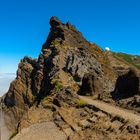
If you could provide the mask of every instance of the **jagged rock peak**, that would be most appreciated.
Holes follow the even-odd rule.
[[[62,23],[56,16],[52,16],[54,17],[51,17],[50,22],[51,27],[55,27],[63,24]]]
[[[49,35],[45,43],[42,48],[42,51],[44,51],[44,49],[49,48],[53,43],[53,45],[58,44],[62,45],[61,46],[61,47],[64,46],[74,47],[78,48],[82,48],[84,49],[89,48],[90,45],[88,41],[83,37],[82,33],[77,30],[72,24],[68,22],[64,24],[65,23],[62,23],[56,16],[52,16],[54,17],[51,17],[50,22],[50,26],[51,26]]]
[[[66,29],[67,28],[72,30],[76,30],[76,29],[70,22],[64,23],[57,17],[56,16],[52,16],[50,19],[50,24],[51,28],[55,28],[59,26],[60,27],[61,25],[61,28],[65,28]]]

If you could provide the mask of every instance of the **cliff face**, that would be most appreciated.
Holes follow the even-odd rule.
[[[33,105],[37,101],[39,102],[41,99],[50,94],[53,89],[55,88],[55,84],[58,82],[64,86],[62,87],[69,87],[73,89],[80,94],[88,94],[90,95],[101,94],[105,92],[109,92],[109,89],[104,81],[109,79],[112,80],[112,76],[107,79],[107,72],[106,68],[111,69],[106,63],[104,57],[106,57],[104,53],[97,45],[89,43],[82,35],[79,31],[76,30],[74,26],[69,23],[64,24],[55,17],[52,17],[50,21],[51,29],[48,37],[45,43],[42,48],[42,52],[39,56],[38,59],[34,60],[32,58],[26,57],[21,60],[17,73],[17,78],[12,82],[9,90],[5,97],[4,102],[6,105],[11,107],[16,106],[20,108],[25,109]],[[114,75],[113,71],[109,71],[110,74]],[[86,89],[86,82],[88,85],[88,89]]]
[[[20,125],[21,128],[25,126],[25,112],[33,113],[32,110],[35,106],[37,107],[41,106],[46,107],[51,103],[51,106],[48,107],[55,111],[56,109],[55,105],[59,107],[63,106],[66,104],[71,107],[75,107],[79,99],[78,95],[88,95],[93,97],[97,99],[106,99],[113,100],[118,100],[121,96],[118,97],[118,94],[123,94],[124,92],[121,87],[130,84],[136,82],[137,86],[134,88],[135,93],[128,93],[127,97],[132,96],[139,93],[139,75],[135,73],[139,70],[135,69],[130,75],[131,70],[130,69],[131,66],[122,61],[117,59],[109,52],[104,52],[100,47],[93,43],[88,42],[82,35],[74,26],[69,23],[64,24],[56,17],[52,17],[50,20],[50,24],[51,26],[49,35],[46,41],[42,47],[41,53],[37,59],[33,59],[29,57],[24,57],[21,61],[18,67],[17,76],[15,80],[11,84],[9,90],[5,96],[2,100],[3,106],[3,111],[9,116],[7,120],[9,128],[14,127],[10,125],[11,120],[15,124],[15,128]],[[58,119],[56,113],[53,118]],[[122,68],[120,68],[120,64],[125,66]],[[130,91],[127,88],[126,91]],[[13,120],[9,119],[13,118]],[[23,121],[21,121],[21,117]]]

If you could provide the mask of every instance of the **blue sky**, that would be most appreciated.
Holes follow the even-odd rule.
[[[40,52],[42,44],[44,43],[48,34],[50,26],[49,25],[49,20],[51,16],[55,15],[59,17],[63,22],[69,21],[77,27],[89,41],[95,42],[101,46],[102,48],[109,47],[114,51],[123,52],[134,54],[140,54],[140,1],[138,0],[72,0],[68,1],[64,0],[6,0],[0,0],[0,73],[11,73],[16,72],[17,66],[18,63],[23,56],[28,55],[33,57],[37,57]]]

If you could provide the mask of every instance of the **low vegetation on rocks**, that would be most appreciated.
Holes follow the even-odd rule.
[[[83,107],[87,105],[88,103],[85,101],[81,99],[77,101],[77,106],[79,107]]]

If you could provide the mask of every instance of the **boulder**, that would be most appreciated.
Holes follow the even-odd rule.
[[[131,97],[135,95],[139,94],[139,84],[140,84],[139,80],[140,80],[138,75],[136,71],[132,69],[129,70],[124,74],[118,77],[118,78],[116,82],[115,90],[112,94],[112,95],[114,99],[121,99]]]

